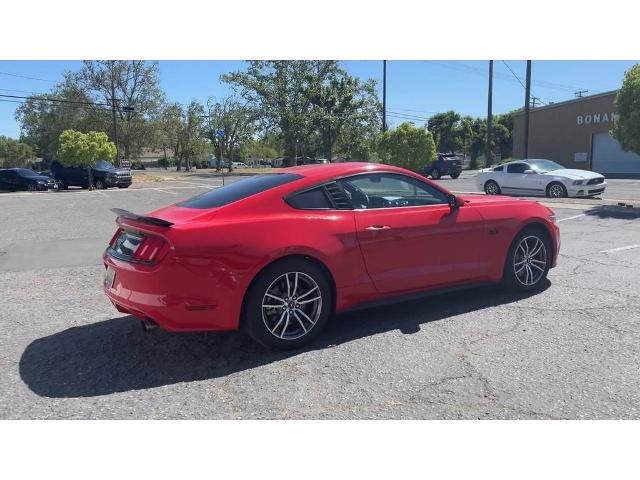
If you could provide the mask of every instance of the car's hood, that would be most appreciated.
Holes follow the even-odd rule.
[[[51,177],[39,175],[40,176],[32,176],[26,178],[33,180],[38,181],[40,181],[49,182],[54,181]]]
[[[543,175],[554,176],[560,176],[576,180],[596,178],[602,177],[602,175],[598,173],[590,171],[577,169],[559,169],[544,173]]]
[[[130,171],[126,169],[122,169],[98,168],[94,167],[93,169],[97,171],[104,172],[109,174],[120,175],[131,175]]]

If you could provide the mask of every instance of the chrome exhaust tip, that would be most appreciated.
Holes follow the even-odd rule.
[[[141,324],[144,332],[149,332],[158,328],[158,325],[152,320],[147,318],[141,321]]]

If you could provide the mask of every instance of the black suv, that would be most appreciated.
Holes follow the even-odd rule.
[[[100,160],[91,169],[91,173],[94,187],[98,189],[105,189],[109,187],[127,188],[131,185],[132,179],[130,171],[126,169],[118,169],[109,162],[105,160]],[[55,161],[51,164],[51,171],[58,183],[59,189],[66,189],[70,186],[79,186],[83,188],[90,188],[88,169],[83,167],[66,167]]]
[[[459,155],[438,153],[437,155],[437,159],[432,162],[429,166],[423,168],[423,170],[419,173],[426,177],[430,176],[435,180],[440,178],[444,175],[449,175],[454,179],[458,178],[462,170],[462,161]]]
[[[39,174],[31,169],[19,168],[13,168],[9,169],[0,169],[0,190],[18,191],[17,190],[37,191],[57,188],[57,184],[51,177]]]

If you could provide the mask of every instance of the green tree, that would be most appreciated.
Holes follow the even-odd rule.
[[[439,152],[446,153],[455,153],[461,146],[460,132],[461,134],[461,115],[454,111],[449,111],[436,114],[429,119],[427,125],[429,132],[431,132]]]
[[[176,153],[177,165],[177,170],[181,170],[183,164],[186,171],[190,170],[193,162],[203,160],[211,149],[210,145],[206,137],[206,132],[204,126],[204,107],[196,101],[192,101],[183,116],[181,126],[178,132]]]
[[[375,82],[371,80],[363,84],[359,79],[350,76],[344,69],[336,68],[327,69],[325,77],[317,75],[310,75],[307,80],[305,93],[308,97],[311,104],[311,110],[310,119],[312,128],[319,136],[323,156],[331,161],[333,154],[334,147],[343,130],[350,129],[352,134],[358,131],[357,126],[375,124],[381,108],[375,90]]]
[[[636,64],[628,70],[625,74],[622,86],[616,96],[615,101],[617,109],[617,113],[612,134],[620,143],[623,149],[640,154],[640,64]]]
[[[99,160],[113,160],[116,154],[116,149],[114,143],[109,140],[107,134],[103,132],[95,132],[95,131],[84,133],[72,130],[66,130],[60,135],[59,142],[59,146],[57,154],[59,161],[64,165],[70,167],[88,167],[92,166]]]
[[[32,147],[26,143],[4,136],[0,136],[0,168],[24,167],[28,166],[30,162],[34,160],[34,152]]]
[[[209,106],[208,125],[212,142],[221,141],[222,149],[222,158],[227,160],[229,172],[233,170],[232,163],[234,161],[239,149],[243,143],[250,140],[255,131],[257,121],[259,117],[258,113],[254,107],[234,96],[229,96]]]
[[[312,133],[310,114],[312,107],[307,90],[309,79],[314,77],[325,78],[329,71],[337,69],[337,61],[297,61],[285,60],[283,61],[249,61],[247,71],[227,74],[221,77],[223,81],[230,83],[251,106],[261,113],[264,129],[275,128],[281,133],[285,144],[285,153],[291,164],[305,143],[309,143]]]
[[[436,152],[435,145],[432,134],[425,129],[414,127],[411,123],[405,122],[395,128],[384,133],[379,143],[378,149],[383,162],[416,171],[425,166],[433,160]]]
[[[55,158],[58,147],[58,142],[60,135],[64,130],[71,129],[82,132],[93,131],[107,131],[110,124],[110,112],[105,110],[102,106],[94,105],[91,97],[79,86],[72,73],[66,72],[63,82],[53,88],[51,93],[30,97],[16,109],[15,117],[21,126],[22,140],[34,148],[38,156],[49,162]]]
[[[96,102],[109,106],[115,101],[118,135],[118,143],[122,148],[120,153],[126,158],[140,154],[143,147],[153,143],[154,132],[153,128],[157,123],[150,121],[160,114],[164,96],[159,84],[159,68],[156,62],[115,60],[103,60],[99,61],[84,61],[82,69],[73,76],[80,89]]]

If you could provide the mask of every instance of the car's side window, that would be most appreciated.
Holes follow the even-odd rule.
[[[504,167],[502,166],[498,166],[493,169],[493,171],[499,172],[503,171]]]
[[[436,188],[406,175],[386,173],[371,173],[341,179],[339,183],[356,209],[391,208],[447,204],[448,200],[447,194]]]
[[[332,209],[333,205],[327,196],[324,186],[320,186],[312,189],[297,193],[286,198],[286,202],[291,206],[297,209],[306,209],[310,210],[323,209]]]
[[[510,173],[524,173],[527,168],[528,168],[526,164],[522,163],[512,163],[514,164],[509,164],[507,167],[507,172]]]

